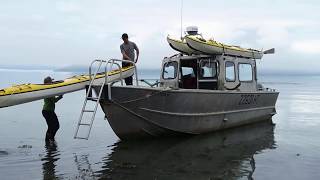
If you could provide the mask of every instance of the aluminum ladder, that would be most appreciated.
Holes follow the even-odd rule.
[[[107,65],[105,60],[94,60],[91,64],[89,68],[89,74],[90,82],[88,88],[87,87],[86,97],[83,104],[79,119],[77,124],[76,131],[74,137],[74,139],[83,139],[88,140],[92,127],[94,119],[95,119],[96,112],[99,105],[99,104],[103,90],[103,88],[107,81],[107,75],[108,77],[107,70]],[[96,97],[93,97],[92,87],[95,85],[94,83],[97,77],[97,75],[103,64],[105,64],[105,81],[101,82],[101,87],[98,93],[96,93]],[[88,130],[86,136],[82,137],[78,136],[79,130],[81,126],[88,126]],[[85,112],[86,113],[91,113],[91,117],[89,123],[84,123],[83,121]],[[87,104],[88,100],[95,101],[95,104],[93,109],[87,109]],[[92,76],[92,68],[94,64],[95,64],[98,63],[98,67],[94,74]]]
[[[136,83],[138,86],[138,80],[137,69],[135,63],[131,61],[126,60],[110,59],[109,61],[101,60],[94,60],[91,64],[89,68],[89,73],[90,81],[89,85],[87,89],[86,97],[80,114],[79,120],[77,124],[76,131],[74,137],[74,139],[83,139],[88,140],[92,127],[94,119],[95,119],[96,112],[99,105],[102,93],[104,88],[107,83],[108,87],[108,98],[111,98],[111,89],[110,89],[113,82],[109,82],[108,76],[108,66],[110,63],[110,70],[112,70],[113,65],[116,65],[120,71],[120,75],[119,79],[121,83],[123,86],[123,82],[122,69],[118,62],[123,62],[130,63],[134,67],[136,79]],[[105,65],[105,78],[103,82],[97,85],[101,87],[99,91],[96,95],[98,96],[93,98],[92,87],[96,85],[94,83],[96,79],[97,75],[103,64]],[[87,135],[83,137],[78,136],[80,126],[87,126],[89,127]],[[92,115],[89,123],[83,123],[83,119],[84,113],[92,113]],[[94,101],[96,102],[93,109],[86,109],[88,100]],[[92,76],[92,68],[94,64],[95,64],[98,63],[98,67],[94,74]]]

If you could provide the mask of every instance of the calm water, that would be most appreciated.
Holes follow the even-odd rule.
[[[45,146],[44,139],[46,124],[41,114],[42,101],[38,101],[13,107],[0,109],[0,179],[121,179],[223,179],[320,179],[320,76],[269,76],[259,78],[265,85],[276,89],[281,92],[277,104],[277,110],[278,114],[273,117],[274,126],[268,123],[259,124],[231,130],[224,132],[185,138],[172,138],[134,142],[121,142],[113,132],[100,109],[99,111],[89,140],[74,140],[73,135],[84,98],[84,91],[64,95],[63,99],[57,105],[56,111],[60,121],[60,128],[56,136],[57,146]],[[29,82],[39,83],[46,75],[52,75],[58,80],[72,75],[68,73],[60,73],[49,71],[26,71],[0,70],[0,89],[14,83]],[[155,72],[145,71],[144,78],[157,78],[158,76]]]

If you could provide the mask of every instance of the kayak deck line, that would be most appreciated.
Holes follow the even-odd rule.
[[[209,45],[221,48],[225,48],[238,51],[243,52],[248,52],[255,51],[260,52],[259,50],[253,49],[250,48],[250,49],[239,47],[238,47],[234,45],[229,45],[225,44],[212,40],[205,40],[205,39],[193,36],[186,36],[186,38],[188,38],[192,40],[196,41],[205,45]]]

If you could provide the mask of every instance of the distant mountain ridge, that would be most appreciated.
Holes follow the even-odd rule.
[[[69,66],[61,67],[53,69],[54,71],[61,72],[88,72],[89,67],[84,65],[73,65]]]
[[[29,70],[52,70],[56,67],[53,66],[43,65],[0,65],[0,69],[14,69]]]
[[[28,70],[51,70],[57,72],[67,72],[84,73],[88,73],[88,68],[90,68],[86,65],[72,65],[60,67],[55,66],[43,65],[0,65],[0,69],[10,69],[15,70],[13,69]],[[297,70],[293,70],[295,69],[290,70],[286,69],[287,70],[281,70],[277,69],[277,70],[268,69],[264,69],[260,68],[258,71],[259,76],[260,75],[320,75],[320,72],[311,71],[305,70],[307,71]],[[160,73],[160,68],[140,68],[138,67],[139,74],[141,74],[141,71],[148,72],[156,72]]]

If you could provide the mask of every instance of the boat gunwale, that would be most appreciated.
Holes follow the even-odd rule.
[[[277,91],[233,91],[227,90],[229,91],[223,90],[216,90],[198,89],[187,89],[179,88],[179,89],[164,87],[155,87],[137,86],[112,86],[112,88],[118,88],[137,89],[153,90],[158,91],[169,92],[186,93],[184,92],[197,93],[216,94],[279,94],[279,92]]]

